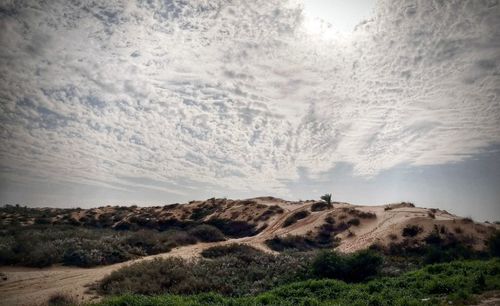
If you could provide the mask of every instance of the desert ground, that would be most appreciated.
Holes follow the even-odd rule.
[[[178,247],[167,253],[148,256],[117,264],[87,268],[70,267],[59,265],[46,268],[32,268],[12,266],[0,266],[0,305],[34,305],[45,302],[51,294],[58,292],[68,293],[83,301],[90,301],[100,298],[89,288],[95,283],[113,271],[139,261],[151,260],[157,258],[175,256],[192,259],[197,257],[203,249],[216,245],[235,243],[243,243],[270,252],[274,252],[266,246],[265,241],[277,236],[296,235],[307,235],[316,230],[322,224],[328,215],[337,215],[347,214],[352,209],[363,212],[375,214],[376,218],[362,219],[358,226],[352,226],[336,236],[341,240],[335,250],[348,253],[367,248],[373,244],[386,245],[392,240],[400,239],[401,230],[408,224],[418,225],[422,227],[424,232],[430,233],[436,225],[452,228],[460,226],[464,235],[470,235],[476,237],[474,248],[482,248],[483,239],[498,226],[493,224],[476,223],[441,210],[416,207],[408,203],[392,204],[380,206],[361,206],[344,203],[334,203],[333,208],[317,211],[311,211],[311,207],[317,201],[291,202],[269,197],[250,199],[260,207],[278,206],[283,209],[283,213],[274,215],[267,220],[265,229],[254,236],[226,240],[221,242],[201,243],[186,246]],[[308,216],[297,221],[291,225],[284,227],[283,222],[297,212],[305,210],[312,212]],[[243,204],[236,202],[231,209],[238,209],[242,215],[256,213]],[[199,205],[198,201],[186,205]],[[392,239],[387,238],[392,235]]]

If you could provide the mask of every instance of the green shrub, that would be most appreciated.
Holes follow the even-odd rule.
[[[100,265],[106,265],[125,261],[130,259],[133,257],[118,246],[114,246],[109,244],[102,245],[98,242],[88,240],[78,243],[66,250],[63,256],[62,263],[66,265],[85,267],[90,267]]]
[[[154,260],[131,265],[113,272],[102,280],[100,284],[100,290],[108,294],[120,294],[133,292],[139,294],[159,294],[167,292],[178,293],[190,293],[186,285],[190,283],[195,287],[197,283],[192,274],[189,263],[179,258],[169,258],[167,259],[154,259]]]
[[[47,303],[48,306],[70,306],[77,305],[79,304],[76,298],[65,293],[59,292],[51,295],[48,300]]]
[[[412,237],[416,236],[422,232],[423,230],[424,229],[420,226],[416,225],[407,225],[403,228],[402,232],[402,236],[405,237]]]
[[[206,223],[210,225],[214,226],[220,230],[223,234],[229,237],[236,238],[246,237],[250,236],[254,236],[257,232],[254,224],[243,221],[239,221],[224,219],[215,218],[207,221]]]
[[[383,261],[382,257],[373,251],[369,250],[365,250],[349,255],[340,255],[333,251],[325,251],[320,253],[314,260],[312,266],[313,274],[321,278],[333,278],[343,280],[349,282],[359,282],[364,280],[369,277],[375,276],[380,270]]]
[[[190,234],[195,237],[199,240],[203,242],[209,242],[224,241],[225,239],[224,234],[217,228],[213,226],[205,224],[202,224],[197,226],[190,230],[189,229],[189,234]]]
[[[197,207],[193,209],[191,214],[190,219],[194,220],[196,221],[201,220],[215,212],[215,211],[217,207],[214,205],[206,205],[198,207]]]
[[[312,264],[312,271],[314,275],[320,278],[335,278],[340,279],[345,275],[345,271],[347,270],[345,258],[334,251],[323,251],[316,256]]]
[[[359,226],[360,222],[359,218],[352,218],[354,219],[350,219],[347,223],[347,224],[355,226]]]
[[[326,194],[320,197],[320,198],[328,204],[331,205],[332,194]]]
[[[276,214],[280,214],[284,213],[284,211],[280,206],[276,205],[271,205],[273,206],[269,206],[267,210],[262,213],[258,218],[255,219],[258,221],[266,221],[271,217]]]
[[[500,231],[496,231],[488,240],[487,242],[489,251],[492,257],[493,256],[500,257]]]
[[[345,207],[347,208],[342,208],[342,211],[354,217],[364,219],[374,219],[377,217],[375,213],[369,212],[367,212],[353,208],[349,208]]]
[[[217,258],[225,256],[232,256],[236,257],[245,261],[250,261],[254,259],[254,258],[258,258],[258,255],[262,254],[262,251],[248,245],[242,244],[233,243],[231,244],[211,247],[206,249],[201,252],[201,255],[206,258]]]
[[[294,213],[287,218],[283,223],[283,227],[287,227],[297,222],[298,220],[303,219],[310,215],[310,212],[306,211],[307,210],[303,210]]]
[[[473,223],[473,219],[469,217],[466,217],[461,220],[463,224],[464,223]]]
[[[142,262],[119,269],[101,281],[98,289],[105,294],[121,294],[126,293],[151,294],[167,293],[180,294],[189,294],[207,292],[211,291],[231,296],[239,296],[247,294],[253,294],[271,289],[275,286],[303,279],[308,272],[311,256],[303,254],[283,254],[276,256],[253,250],[252,256],[242,254],[240,246],[209,251],[210,259],[200,259],[196,261],[188,261],[177,258],[160,259]],[[235,252],[235,256],[227,254],[228,250]],[[218,256],[225,253],[226,255]]]
[[[175,230],[160,232],[153,230],[141,230],[136,232],[118,231],[108,229],[86,228],[64,225],[32,225],[28,226],[10,226],[0,232],[0,264],[32,266],[37,267],[44,267],[59,263],[86,267],[109,264],[125,261],[135,257],[166,252],[177,246],[196,243],[197,239],[185,231]]]
[[[326,218],[325,217],[325,222],[329,224],[335,224],[335,219],[333,215],[332,214],[328,214]]]
[[[277,287],[269,291],[242,297],[226,297],[216,294],[208,293],[185,296],[172,295],[150,296],[128,295],[108,298],[98,304],[105,306],[131,305],[138,306],[171,305],[260,305],[377,305],[443,305],[451,301],[456,305],[462,305],[473,294],[500,289],[500,261],[496,259],[487,261],[466,261],[443,264],[433,265],[395,277],[388,277],[380,278],[363,283],[347,284],[342,281],[330,279],[322,280],[309,280],[291,283]]]
[[[317,211],[321,211],[329,209],[330,209],[334,206],[330,203],[326,202],[316,202],[311,205],[311,211],[315,212]]]
[[[316,235],[311,234],[304,236],[294,235],[280,236],[282,237],[276,236],[265,241],[266,245],[271,249],[275,251],[282,252],[287,250],[300,251],[307,251],[315,249],[328,248],[332,248],[338,245],[338,240],[334,237],[333,233],[334,229],[331,224],[325,224],[321,226]]]
[[[39,218],[35,218],[34,223],[39,225],[50,224],[51,224],[51,219],[46,217],[37,217]]]
[[[369,250],[364,250],[353,254],[347,257],[347,264],[348,270],[346,275],[345,280],[349,282],[359,282],[376,275],[379,273],[383,262],[383,258],[377,253],[373,251]]]
[[[286,250],[305,251],[311,250],[317,248],[317,243],[313,240],[307,237],[303,236],[291,235],[280,237],[276,236],[271,239],[265,241],[266,245],[271,249],[275,251],[281,252]]]

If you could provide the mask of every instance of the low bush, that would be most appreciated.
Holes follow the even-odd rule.
[[[201,220],[210,215],[216,211],[217,206],[213,205],[206,205],[198,207],[197,207],[193,209],[191,215],[190,214],[190,219],[197,221]]]
[[[282,237],[278,237],[276,236],[271,239],[265,241],[266,245],[271,249],[275,251],[282,252],[286,250],[303,251],[307,251],[315,249],[319,247],[316,241],[312,239],[305,236],[289,235]]]
[[[198,239],[203,242],[209,242],[224,241],[225,239],[224,234],[217,228],[213,226],[205,224],[202,224],[197,226],[190,230],[189,229],[189,234],[190,234]]]
[[[206,249],[201,252],[201,255],[205,258],[217,258],[225,256],[233,256],[244,260],[245,261],[250,261],[257,257],[262,252],[255,248],[245,244],[232,243],[232,244],[211,247]]]
[[[433,265],[395,277],[385,277],[364,283],[348,284],[338,280],[310,280],[293,283],[278,287],[270,291],[251,296],[241,297],[225,297],[218,294],[208,293],[187,296],[169,295],[164,295],[152,297],[133,295],[118,296],[105,299],[97,304],[104,306],[132,305],[137,306],[174,305],[241,305],[245,306],[264,305],[281,305],[285,306],[300,305],[437,305],[449,304],[461,305],[470,303],[470,297],[474,294],[500,289],[500,260],[490,260],[488,261],[465,261]]]
[[[311,211],[315,212],[317,211],[321,211],[333,208],[333,206],[331,203],[325,202],[316,202],[311,205]]]
[[[461,220],[463,224],[464,223],[473,223],[473,222],[472,218],[468,217],[467,217],[465,218],[464,218]]]
[[[415,225],[407,225],[403,228],[402,232],[402,236],[405,237],[414,237],[423,232],[423,228],[421,226]]]
[[[333,215],[332,214],[328,214],[325,219],[325,222],[329,224],[335,224],[335,219]]]
[[[423,261],[425,264],[429,264],[449,262],[456,260],[463,259],[470,259],[475,258],[482,257],[482,254],[476,252],[470,247],[460,244],[449,245],[445,246],[437,244],[426,246],[424,248],[425,252],[424,254]]]
[[[173,247],[195,243],[197,239],[185,231],[173,230],[162,232],[151,230],[141,230],[136,232],[124,231],[117,231],[109,229],[86,228],[64,225],[32,225],[30,226],[12,226],[0,231],[0,265],[18,265],[38,267],[44,267],[59,263],[87,267],[110,264],[125,261],[136,257],[170,251]]]
[[[500,257],[500,231],[496,231],[487,241],[488,247],[489,253],[490,251],[491,256]]]
[[[48,300],[47,303],[48,306],[70,306],[79,305],[78,301],[75,297],[70,295],[66,293],[59,292],[51,295]]]
[[[152,295],[165,293],[182,294],[192,294],[206,292],[215,292],[230,296],[238,296],[258,293],[272,288],[278,285],[284,284],[303,279],[307,276],[311,259],[311,255],[301,254],[282,254],[277,256],[253,250],[253,256],[242,256],[240,247],[232,247],[209,251],[210,259],[200,259],[196,261],[188,261],[178,258],[157,259],[138,263],[125,267],[113,272],[102,280],[99,286],[99,292],[106,294],[119,294],[132,293]],[[227,256],[229,252],[235,251],[237,256]],[[227,255],[217,256],[226,253]]]
[[[352,218],[354,219],[351,219],[346,223],[353,226],[358,226],[360,225],[360,221],[359,218]]]
[[[331,204],[332,204],[331,198],[332,200],[332,194],[325,194],[319,198],[322,198],[320,199],[326,202],[324,203]]]
[[[271,205],[273,206],[269,206],[268,209],[263,212],[256,220],[259,221],[266,221],[271,217],[277,214],[281,214],[285,212],[284,211],[280,206],[276,205]]]
[[[303,210],[294,213],[287,218],[283,223],[283,227],[287,227],[297,222],[298,220],[303,219],[310,215],[310,212],[305,210]]]
[[[342,256],[333,251],[325,251],[320,253],[313,261],[312,267],[314,275],[321,278],[331,278],[340,279],[349,282],[359,282],[365,280],[366,278],[375,276],[380,270],[383,260],[381,256],[372,250],[365,250],[349,255]]]
[[[232,238],[239,238],[244,237],[253,236],[257,234],[256,225],[249,222],[224,219],[215,218],[207,221],[206,223],[213,226],[217,228],[225,235]]]
[[[73,266],[88,267],[111,264],[125,261],[134,257],[118,245],[114,246],[104,243],[101,246],[101,242],[88,240],[90,241],[84,241],[80,243],[76,243],[68,248],[63,255],[62,262],[63,264]]]
[[[355,217],[363,219],[373,219],[377,217],[375,213],[369,212],[367,212],[353,208],[342,208],[342,211],[347,214],[352,216]]]

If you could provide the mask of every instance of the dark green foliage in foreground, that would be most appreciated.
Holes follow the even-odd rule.
[[[496,231],[496,232],[488,241],[488,247],[489,251],[492,256],[500,257],[500,231]]]
[[[213,293],[207,293],[188,296],[166,295],[150,297],[135,295],[128,295],[108,298],[98,304],[104,306],[133,305],[139,306],[170,305],[441,305],[451,301],[455,304],[459,304],[469,300],[473,300],[473,294],[478,294],[485,291],[500,289],[500,259],[493,259],[488,261],[464,261],[433,265],[395,277],[381,278],[364,283],[348,284],[338,280],[311,280],[289,284],[255,296],[234,298],[221,296]]]
[[[135,293],[152,295],[165,293],[182,294],[192,294],[206,292],[216,292],[224,295],[235,296],[254,294],[268,290],[276,286],[304,279],[309,271],[312,256],[308,254],[281,254],[277,256],[252,249],[252,255],[242,253],[246,246],[229,245],[224,247],[216,247],[205,251],[203,255],[211,259],[202,258],[196,261],[187,261],[177,258],[160,259],[138,263],[118,270],[103,279],[100,285],[100,292],[106,294],[114,294]]]
[[[388,249],[383,251],[390,256],[404,257],[408,260],[416,260],[421,262],[421,264],[429,264],[447,262],[458,260],[475,259],[486,259],[492,257],[499,256],[500,252],[500,235],[498,231],[494,234],[485,242],[488,247],[485,251],[477,251],[470,245],[469,236],[462,237],[458,236],[435,225],[435,229],[424,238],[425,244],[414,245],[412,238],[406,238],[398,243],[390,243]]]

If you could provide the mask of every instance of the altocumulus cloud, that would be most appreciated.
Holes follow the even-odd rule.
[[[460,161],[500,142],[500,4],[496,1],[379,1],[371,19],[361,22],[350,36],[337,39],[325,39],[306,32],[301,3],[282,1],[175,1],[55,1],[1,1],[0,8],[0,142],[0,164],[3,180],[22,182],[44,180],[96,185],[121,190],[137,187],[155,189],[176,194],[193,185],[214,188],[287,194],[286,181],[298,179],[300,168],[314,176],[343,162],[352,164],[355,176],[370,177],[401,164],[413,166],[443,164]]]

